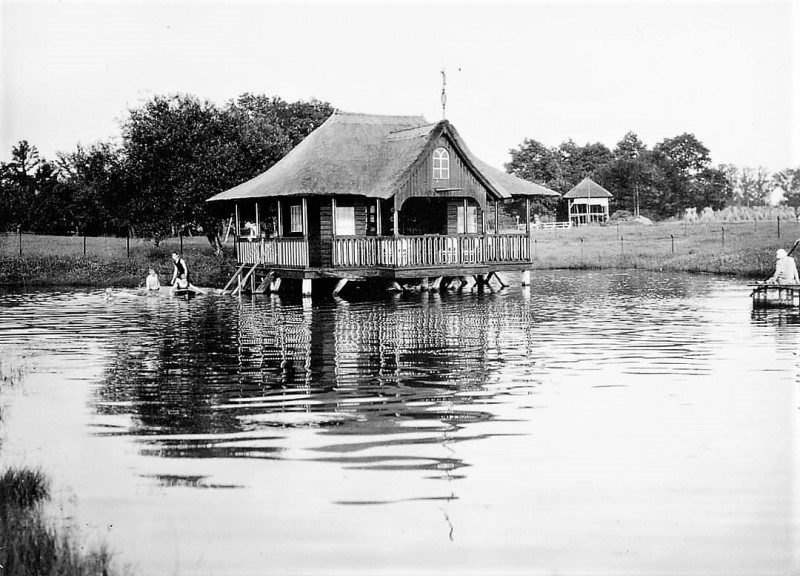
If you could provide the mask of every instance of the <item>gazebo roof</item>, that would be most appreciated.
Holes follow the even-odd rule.
[[[420,116],[392,116],[360,114],[337,111],[267,171],[233,188],[209,198],[208,201],[231,201],[254,198],[308,195],[357,195],[385,199],[392,197],[412,173],[421,157],[431,151],[442,134],[449,136],[455,148],[495,198],[509,198],[513,196],[560,196],[556,192],[534,183],[523,180],[486,164],[471,153],[453,126],[445,120],[431,124]]]
[[[589,178],[587,177],[565,194],[563,197],[567,199],[578,198],[609,198],[614,196],[610,192]]]

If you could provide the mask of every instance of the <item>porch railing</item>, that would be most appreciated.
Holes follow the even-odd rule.
[[[482,235],[372,237],[336,237],[332,244],[332,266],[342,268],[383,267],[396,268],[455,267],[493,263],[525,262],[530,260],[530,237],[522,234]],[[301,268],[309,265],[309,243],[301,238],[278,238],[237,242],[237,258],[240,263],[261,264],[268,266],[295,267]]]
[[[240,263],[247,263],[254,264],[258,263],[270,266],[299,267],[308,267],[309,261],[308,241],[301,238],[282,238],[278,239],[264,239],[253,241],[237,241],[237,258]]]
[[[511,234],[503,235],[473,236],[469,235],[445,236],[360,237],[337,237],[333,243],[333,267],[441,267],[483,264],[489,262],[515,262],[528,261],[530,257],[530,240],[527,235]]]

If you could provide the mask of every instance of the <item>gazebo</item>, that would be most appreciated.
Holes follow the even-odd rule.
[[[592,180],[586,177],[562,197],[568,201],[568,212],[571,225],[578,226],[593,223],[606,223],[609,218],[609,198],[614,197],[610,192]]]

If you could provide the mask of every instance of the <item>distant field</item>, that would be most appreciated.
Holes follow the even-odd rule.
[[[675,270],[729,274],[751,277],[758,277],[770,273],[774,267],[775,251],[779,247],[790,249],[794,241],[800,238],[800,223],[789,219],[780,221],[780,237],[778,221],[702,223],[664,222],[649,226],[630,224],[595,226],[556,230],[538,230],[534,232],[533,252],[535,265],[540,268],[559,268],[613,267]],[[799,247],[794,256],[800,256]]]

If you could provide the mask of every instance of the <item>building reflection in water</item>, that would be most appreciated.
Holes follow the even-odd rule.
[[[301,459],[334,462],[353,468],[388,470],[422,469],[441,479],[455,479],[466,464],[457,457],[456,443],[484,438],[485,431],[464,429],[474,423],[498,419],[492,399],[529,383],[502,384],[500,374],[509,354],[527,358],[525,371],[536,364],[526,303],[493,303],[494,307],[515,306],[516,327],[507,325],[508,311],[487,314],[487,304],[478,297],[448,301],[447,297],[426,294],[367,302],[286,302],[277,297],[260,297],[247,301],[198,299],[172,317],[156,309],[147,325],[156,333],[120,335],[96,405],[99,413],[128,417],[128,425],[102,433],[136,435],[144,453],[163,457],[248,458],[292,458],[297,452],[292,430],[315,430],[313,446],[304,446]],[[426,444],[445,448],[433,455]]]

